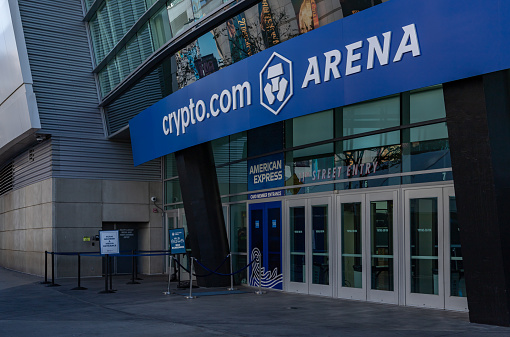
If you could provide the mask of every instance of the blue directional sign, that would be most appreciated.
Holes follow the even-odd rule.
[[[186,252],[185,241],[185,233],[183,228],[176,228],[178,229],[173,229],[169,230],[170,246],[171,250],[171,254],[185,254]]]
[[[510,68],[510,0],[430,0],[424,1],[392,0],[322,27],[270,48],[212,74],[168,96],[142,112],[129,122],[134,161],[136,165],[188,147],[242,131],[316,112],[428,86]]]

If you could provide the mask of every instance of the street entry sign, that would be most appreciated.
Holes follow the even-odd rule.
[[[103,230],[99,231],[100,247],[100,255],[115,254],[120,254],[119,247],[119,230]]]

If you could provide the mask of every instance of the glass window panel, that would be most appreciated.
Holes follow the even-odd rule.
[[[224,166],[222,167],[217,167],[216,170],[220,194],[222,196],[230,194],[229,172],[230,169],[229,166]]]
[[[145,0],[146,2],[146,7],[149,8],[155,3],[158,1],[156,0]]]
[[[248,190],[248,180],[247,165],[246,161],[229,165],[230,171],[230,177],[229,175],[230,183],[230,194],[237,194],[245,192]]]
[[[247,252],[247,229],[246,204],[232,204],[230,207],[230,246],[232,252]]]
[[[235,270],[239,270],[247,265],[248,263],[247,255],[243,254],[237,254],[233,253],[233,269]],[[246,269],[241,272],[235,275],[234,276],[234,281],[236,285],[242,284],[246,284],[247,282],[247,269]]]
[[[344,203],[341,207],[341,221],[342,245],[341,249],[342,279],[342,287],[362,288],[362,232],[361,223],[362,219],[361,210],[361,203],[357,202],[358,203]]]
[[[438,213],[437,198],[423,198],[419,199],[410,199],[410,220],[411,276],[411,293],[433,294],[437,295],[439,291],[438,276]]]
[[[196,0],[192,0],[192,7],[194,15],[195,20],[198,20],[220,6],[224,1],[222,0],[208,0],[204,1]]]
[[[248,142],[247,147],[248,152],[248,156],[255,156],[283,149],[283,139],[284,133],[283,126],[283,122],[280,122],[253,129],[247,131]]]
[[[394,291],[394,278],[393,231],[393,201],[373,201],[370,205],[371,231],[371,288],[377,290]]]
[[[305,207],[292,207],[289,209],[290,215],[290,281],[304,283],[306,282],[306,270],[305,247],[306,243],[305,222]]]
[[[177,176],[178,176],[177,168],[176,165],[175,154],[171,153],[173,154],[166,155],[164,158],[165,166],[165,174],[164,178],[167,179]]]
[[[176,180],[166,181],[164,182],[165,190],[165,204],[173,203],[182,202],[182,198],[179,180],[175,179]]]
[[[371,148],[383,146],[398,144],[400,143],[400,131],[394,131],[392,132],[384,133],[363,137],[351,139],[346,140],[342,141],[344,151],[354,150],[359,149]]]
[[[446,123],[437,123],[439,124],[434,124],[426,126],[414,128],[410,129],[410,141],[413,142],[430,140],[441,139],[448,139],[448,133]]]
[[[215,72],[223,67],[224,62],[219,52],[214,36],[210,31],[197,39],[197,44],[199,48],[200,52],[200,57],[197,58],[194,63],[197,69],[200,79],[210,74]]]
[[[194,19],[191,2],[188,0],[176,0],[168,2],[167,6],[168,16],[170,23],[172,35],[175,36],[182,32],[190,23],[193,23]]]
[[[247,136],[246,132],[241,132],[236,134],[229,136],[230,156],[228,161],[235,161],[246,158],[247,150]]]
[[[451,159],[448,139],[439,139],[437,140],[421,141],[408,144],[404,144],[404,154],[402,158],[403,162],[404,172],[436,169],[447,168],[451,167]]]
[[[410,123],[414,123],[446,117],[443,93],[442,87],[429,89],[411,92],[410,97]]]
[[[369,8],[371,7],[382,3],[387,1],[389,0],[374,0],[370,1],[350,0],[343,0],[341,1],[342,5],[343,16],[346,17],[350,15],[352,15]]]
[[[342,129],[343,134],[340,136],[348,136],[366,132],[374,131],[400,125],[400,100],[399,96],[392,97],[383,99],[349,106],[343,108]]]
[[[333,109],[321,112],[296,118],[293,119],[293,147],[309,144],[315,142],[331,139],[333,138]]]
[[[465,297],[467,296],[466,291],[462,252],[460,238],[460,228],[457,215],[456,198],[451,196],[449,199],[450,225],[450,296]]]
[[[329,285],[329,255],[328,240],[329,236],[328,215],[328,205],[322,205],[318,206],[312,206],[312,262],[313,266],[312,273],[312,284],[318,284]]]
[[[229,141],[229,137],[227,136],[211,141],[211,142],[215,165],[221,165],[229,163],[230,161]]]

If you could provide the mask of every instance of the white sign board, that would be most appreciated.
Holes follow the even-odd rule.
[[[109,230],[107,231],[99,231],[100,245],[100,251],[101,255],[112,254],[119,254],[119,231],[117,230]]]

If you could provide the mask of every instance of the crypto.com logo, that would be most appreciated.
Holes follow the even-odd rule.
[[[260,73],[260,104],[269,110],[274,114],[277,115],[293,95],[293,83],[292,62],[286,58],[274,52],[269,59],[263,68]]]

